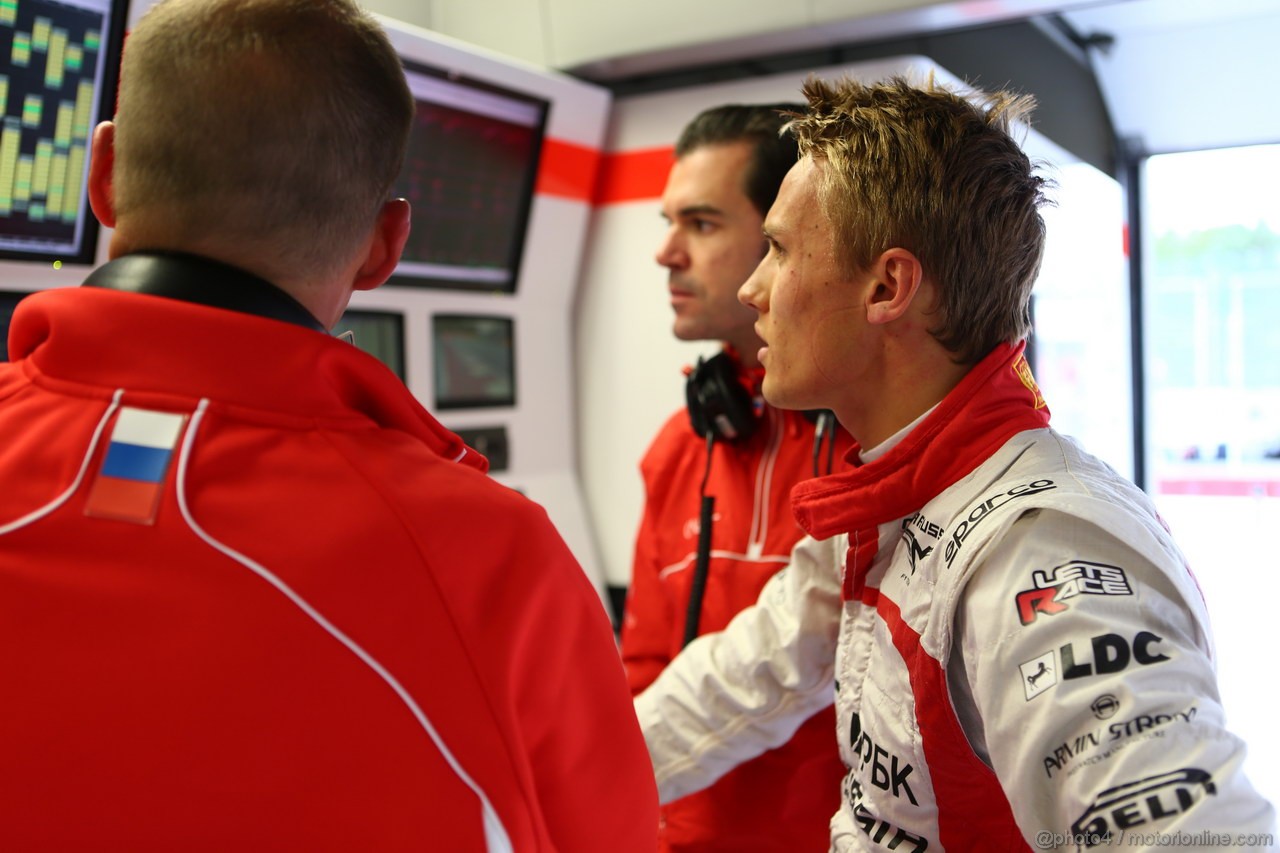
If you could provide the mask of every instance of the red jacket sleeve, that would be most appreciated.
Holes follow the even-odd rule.
[[[628,683],[633,695],[637,695],[652,683],[671,660],[674,615],[669,599],[664,593],[659,575],[662,568],[657,546],[659,532],[657,520],[659,514],[650,477],[645,476],[645,508],[635,542],[631,582],[628,590],[621,631],[621,651]],[[652,449],[641,467],[642,471],[648,471]]]
[[[539,548],[530,547],[524,557],[537,561],[542,574],[557,581],[540,585],[527,600],[508,671],[518,705],[523,738],[534,766],[535,784],[547,829],[559,853],[597,853],[602,850],[648,853],[656,849],[658,820],[656,782],[619,661],[611,624],[596,592],[563,543],[555,535],[547,535]]]

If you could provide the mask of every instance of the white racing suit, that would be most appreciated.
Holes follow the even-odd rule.
[[[849,771],[832,825],[832,849],[922,851],[1125,847],[1264,848],[1274,843],[1275,813],[1242,773],[1245,745],[1226,730],[1217,689],[1205,608],[1194,578],[1144,493],[1047,426],[1048,414],[1018,349],[1000,347],[983,361],[925,418],[872,463],[795,488],[796,517],[813,537],[798,544],[792,562],[726,630],[692,643],[636,703],[664,801],[701,788],[747,757],[785,741],[798,724],[828,701],[835,680],[838,742]]]

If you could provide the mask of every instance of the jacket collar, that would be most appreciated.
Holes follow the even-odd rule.
[[[416,400],[401,381],[382,364],[346,341],[315,332],[304,324],[266,319],[255,311],[221,310],[184,299],[126,292],[96,284],[88,287],[54,288],[24,298],[13,316],[10,339],[12,360],[26,362],[25,374],[61,391],[107,399],[115,389],[124,388],[126,403],[175,411],[191,408],[200,397],[211,400],[210,411],[294,429],[322,427],[346,430],[376,426],[410,435],[437,455],[485,471],[487,462],[439,423]]]
[[[166,252],[149,252],[125,255],[109,262],[90,274],[82,286],[159,296],[227,310],[232,310],[287,322],[324,333],[326,329],[306,308],[284,291],[265,280],[236,267],[195,255]]]

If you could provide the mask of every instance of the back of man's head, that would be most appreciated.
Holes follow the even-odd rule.
[[[351,0],[163,0],[147,12],[131,34],[124,56],[117,119],[113,197],[117,221],[130,223],[143,239],[167,244],[136,249],[226,244],[279,276],[320,276],[346,260],[367,236],[401,166],[414,107],[398,59],[379,25]]]
[[[782,180],[798,158],[795,138],[781,131],[793,115],[804,110],[803,105],[795,103],[774,103],[749,105],[733,104],[714,107],[700,113],[682,131],[675,148],[676,157],[681,157],[701,147],[743,142],[752,145],[752,155],[749,167],[743,178],[743,190],[762,217],[766,214],[773,203]]]
[[[1030,97],[998,92],[975,101],[932,83],[919,87],[900,77],[882,83],[866,84],[848,78],[832,84],[813,78],[803,87],[810,108],[791,125],[803,156],[811,156],[821,168],[818,201],[833,228],[833,249],[848,273],[863,270],[886,249],[899,246],[914,253],[937,286],[938,301],[931,333],[959,363],[975,363],[1001,342],[1015,343],[1029,332],[1029,297],[1043,252],[1044,224],[1038,212],[1046,183],[1011,134],[1013,124],[1026,118],[1034,103]]]

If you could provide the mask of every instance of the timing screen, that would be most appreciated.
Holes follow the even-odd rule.
[[[0,132],[0,248],[16,251],[73,251],[78,247],[84,212],[84,184],[97,88],[103,64],[103,41],[107,20],[106,10],[41,0],[0,0],[0,112],[3,116]]]

